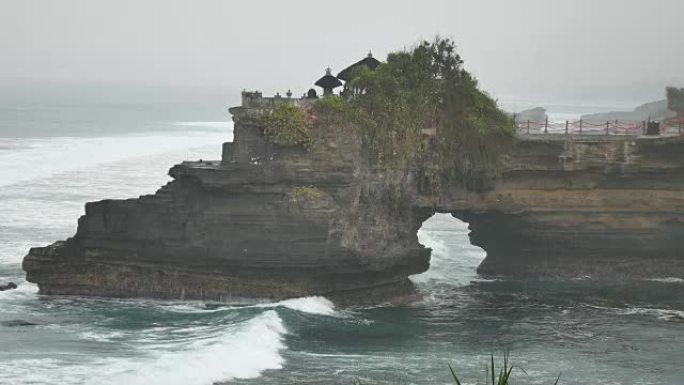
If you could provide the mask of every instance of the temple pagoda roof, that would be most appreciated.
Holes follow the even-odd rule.
[[[354,71],[361,67],[365,66],[371,69],[374,69],[382,63],[373,57],[372,53],[369,52],[368,56],[361,60],[349,66],[337,74],[337,78],[346,81],[344,82],[351,80],[351,77]]]
[[[326,75],[322,77],[314,83],[317,86],[324,88],[334,88],[338,87],[342,85],[342,82],[337,78],[331,74],[331,70],[329,67],[326,71]]]

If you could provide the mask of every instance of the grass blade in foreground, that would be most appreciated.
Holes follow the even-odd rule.
[[[492,366],[487,365],[486,372],[490,372],[491,376],[491,385],[509,385],[510,383],[511,375],[515,366],[511,364],[508,359],[508,354],[504,354],[503,367],[499,370],[498,381],[495,372],[495,366],[493,354],[492,354],[490,359],[491,363],[489,364]],[[456,385],[462,385],[451,365],[449,365],[449,369],[452,377]],[[558,385],[560,378],[561,374],[559,374],[553,385]],[[520,371],[521,371],[527,375],[527,374],[523,368],[519,367]]]

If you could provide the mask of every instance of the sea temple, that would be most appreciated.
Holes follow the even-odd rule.
[[[312,89],[301,98],[288,96],[263,97],[260,92],[242,92],[242,104],[230,109],[234,123],[234,140],[223,145],[222,160],[181,162],[168,171],[173,180],[153,194],[134,199],[88,202],[74,237],[30,250],[23,263],[29,281],[37,283],[42,294],[59,294],[237,301],[245,299],[279,299],[320,294],[340,303],[402,302],[414,298],[409,276],[428,270],[431,250],[418,242],[417,232],[423,222],[436,213],[447,213],[469,224],[471,242],[488,253],[478,270],[483,275],[522,278],[569,279],[587,276],[600,280],[671,277],[684,278],[684,137],[674,136],[537,134],[518,135],[500,158],[500,168],[475,183],[449,182],[432,189],[426,181],[431,171],[428,161],[403,168],[391,167],[369,159],[366,145],[351,123],[317,114],[316,104],[327,99],[363,65],[373,70],[382,64],[370,55],[333,76],[330,69],[314,84],[322,88],[323,99]],[[300,120],[310,126],[302,138],[296,130],[288,137],[295,145],[284,145],[279,132],[269,132],[268,119],[281,119],[281,123],[297,125]],[[282,105],[299,109],[293,121],[276,115]]]

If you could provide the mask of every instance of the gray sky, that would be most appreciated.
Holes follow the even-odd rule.
[[[336,71],[366,55],[370,48],[377,57],[437,34],[454,38],[469,70],[480,80],[483,87],[497,98],[553,98],[561,100],[580,99],[596,94],[619,99],[622,94],[643,94],[644,101],[661,94],[666,83],[684,83],[684,0],[499,0],[341,1],[313,0],[308,1],[129,0],[0,0],[0,84],[23,82],[94,83],[218,86],[259,89],[269,93],[290,88],[300,94],[330,66]]]

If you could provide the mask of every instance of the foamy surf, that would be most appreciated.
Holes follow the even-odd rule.
[[[207,128],[228,129],[232,129],[232,122],[226,121],[189,121],[187,122],[174,122],[173,124],[176,126],[181,126],[196,127]]]
[[[633,307],[621,308],[607,307],[591,305],[587,305],[587,307],[601,311],[609,311],[615,314],[631,316],[639,315],[646,316],[651,316],[663,321],[684,321],[684,311],[671,309],[640,307]]]
[[[625,309],[620,313],[627,315],[644,315],[653,316],[660,320],[667,321],[684,321],[684,311],[667,309],[649,308],[636,307],[632,308]]]
[[[306,297],[290,299],[274,303],[257,305],[257,307],[269,308],[284,307],[289,309],[311,314],[331,316],[335,314],[334,304],[329,300],[323,297],[317,296],[310,297]]]
[[[37,384],[58,383],[62,384],[129,385],[210,385],[218,382],[259,377],[265,369],[281,369],[284,362],[281,352],[285,348],[284,337],[287,332],[282,321],[275,311],[268,310],[241,324],[227,326],[213,334],[198,326],[197,337],[187,341],[159,344],[155,339],[149,344],[129,352],[123,356],[91,360],[90,356],[76,357],[66,354],[49,359],[21,359],[4,362],[0,374],[0,383],[18,378],[22,384]],[[109,332],[104,334],[94,331],[85,337],[92,341],[102,343],[116,336]]]
[[[485,254],[481,248],[471,245],[468,236],[469,231],[468,224],[457,219],[447,214],[435,214],[423,223],[418,233],[420,243],[432,249],[430,266],[427,271],[420,274],[410,276],[411,281],[419,285],[434,284],[452,285],[459,286],[466,285],[478,278],[475,272],[476,268],[484,258]]]
[[[680,278],[672,277],[668,277],[664,278],[656,278],[644,279],[647,281],[663,283],[682,284],[684,284],[684,279]]]
[[[134,135],[111,137],[77,138],[63,137],[59,138],[39,139],[29,138],[20,140],[22,147],[12,151],[3,151],[0,155],[0,164],[13,165],[4,170],[0,186],[6,186],[35,179],[43,179],[56,174],[73,171],[80,171],[90,168],[95,168],[99,165],[116,162],[127,161],[145,156],[158,155],[187,148],[190,141],[195,147],[212,145],[219,148],[221,142],[232,140],[232,131],[228,125],[225,131],[207,132],[170,133],[165,135],[155,134]]]
[[[159,303],[159,301],[152,301],[152,305],[161,310],[185,314],[210,313],[229,311],[242,308],[276,309],[281,307],[286,308],[304,313],[329,316],[335,315],[336,311],[333,303],[325,297],[317,296],[311,296],[284,300],[270,303],[263,303],[240,305],[220,305],[208,307],[206,303],[198,301],[185,301],[182,303]]]
[[[151,351],[156,358],[136,360],[136,362],[114,363],[103,374],[109,372],[106,377],[94,382],[104,385],[126,384],[131,385],[209,385],[215,382],[258,377],[266,369],[281,369],[285,359],[279,354],[285,347],[283,340],[287,331],[276,311],[268,310],[243,324],[228,328],[217,337],[209,339],[197,339],[188,344],[167,352]]]
[[[35,296],[38,292],[38,286],[34,284],[24,281],[17,282],[17,288],[12,290],[0,291],[0,299],[4,301],[5,300],[13,300],[11,299],[19,300],[23,300]]]

